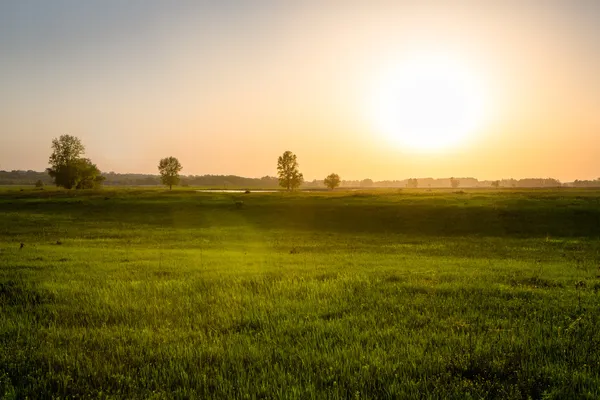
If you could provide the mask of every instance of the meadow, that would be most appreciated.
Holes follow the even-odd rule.
[[[600,391],[600,191],[572,189],[540,190],[387,190],[304,193],[199,193],[194,190],[108,189],[100,191],[0,190],[0,398],[124,398],[133,399],[234,398],[345,399],[391,398],[446,399],[599,399]]]

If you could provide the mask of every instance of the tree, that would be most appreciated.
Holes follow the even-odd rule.
[[[450,183],[452,188],[458,188],[460,185],[460,180],[453,177],[450,178]]]
[[[44,186],[43,180],[39,179],[35,182],[35,187],[38,188],[43,188]]]
[[[492,187],[496,188],[496,189],[500,187],[500,181],[498,180],[494,181],[491,184]]]
[[[278,159],[277,171],[278,170],[279,185],[285,188],[289,191],[296,189],[303,183],[303,176],[298,169],[299,164],[298,164],[296,155],[289,151],[285,151]]]
[[[62,135],[58,138],[53,139],[52,144],[53,151],[49,159],[49,163],[51,167],[46,170],[53,179],[56,186],[63,187],[67,189],[87,189],[99,186],[105,178],[101,174],[100,170],[88,159],[82,157],[85,152],[85,149],[79,138],[69,135]]]
[[[324,179],[324,184],[330,189],[332,190],[339,186],[341,181],[341,180],[338,174],[333,173],[329,175]]]
[[[178,184],[180,180],[179,173],[182,169],[182,167],[178,159],[173,156],[161,159],[158,166],[159,172],[161,176],[161,180],[163,184],[169,186],[169,189],[172,190],[172,186]]]
[[[418,180],[415,178],[410,178],[412,179],[408,179],[407,183],[407,187],[410,188],[417,188],[418,186]]]
[[[103,182],[106,178],[102,176],[100,171],[95,164],[92,163],[90,159],[84,158],[77,159],[74,164],[74,173],[76,177],[76,182],[75,189],[93,189],[101,186]]]

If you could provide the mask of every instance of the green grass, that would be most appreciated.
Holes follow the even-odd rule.
[[[600,190],[443,191],[387,190],[366,192],[230,194],[135,189],[81,192],[25,190],[0,192],[0,398],[315,398],[598,399],[600,388]]]

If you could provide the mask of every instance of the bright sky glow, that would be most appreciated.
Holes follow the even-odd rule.
[[[371,108],[376,128],[398,144],[422,151],[442,150],[459,145],[471,135],[476,134],[476,129],[482,129],[486,110],[486,94],[477,75],[466,67],[448,57],[415,55],[409,58],[399,65],[384,74],[377,86]]]
[[[0,2],[0,169],[45,170],[52,139],[66,133],[82,138],[89,156],[102,171],[156,173],[159,158],[178,156],[185,174],[232,174],[253,177],[276,174],[276,158],[288,149],[296,153],[305,179],[322,179],[333,171],[344,179],[473,176],[482,179],[554,177],[564,181],[599,178],[600,166],[600,0],[518,0],[488,1],[378,0],[354,2],[255,0],[190,1],[136,0],[17,0]]]

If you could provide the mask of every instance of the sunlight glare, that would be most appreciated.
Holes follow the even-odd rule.
[[[415,57],[389,69],[386,73],[380,74],[371,106],[372,119],[377,130],[394,141],[414,149],[428,151],[444,149],[462,143],[482,125],[485,116],[484,91],[480,79],[467,67],[447,57],[435,56]]]

